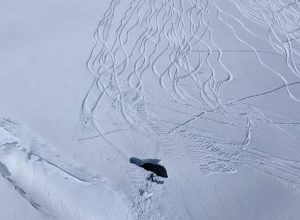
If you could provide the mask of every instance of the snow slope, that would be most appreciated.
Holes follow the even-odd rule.
[[[0,53],[0,112],[3,116],[0,121],[0,174],[0,190],[3,194],[0,199],[0,212],[7,219],[149,219],[300,219],[300,189],[300,27],[300,2],[296,0],[161,0],[53,1],[49,2],[12,0],[4,3],[0,10],[0,45],[3,49]],[[168,172],[168,179],[156,177],[154,182],[149,180],[150,173],[129,162],[131,157],[154,160],[158,159]]]
[[[35,209],[45,218],[54,219],[123,219],[130,219],[130,213],[125,200],[118,192],[111,188],[105,179],[87,174],[80,170],[75,168],[70,165],[66,165],[66,161],[52,151],[50,147],[44,144],[39,140],[31,135],[29,131],[25,128],[7,119],[1,121],[0,135],[1,155],[0,172],[3,178]]]

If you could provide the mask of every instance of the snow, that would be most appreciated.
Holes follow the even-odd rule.
[[[7,135],[11,137],[5,141],[1,140],[2,147],[0,156],[1,160],[0,168],[0,172],[5,179],[38,211],[46,218],[71,219],[130,219],[130,213],[124,198],[115,190],[114,190],[104,178],[91,176],[88,178],[83,178],[68,168],[64,168],[62,165],[56,166],[60,163],[53,158],[45,158],[17,137],[12,135],[2,128],[0,131],[1,136]],[[19,133],[19,129],[22,133],[28,133],[28,131],[22,132],[22,127],[5,121],[5,127],[13,130],[18,128],[15,133]],[[34,137],[26,136],[42,148],[46,148],[45,144],[38,142]],[[91,181],[92,178],[97,178],[97,181]],[[47,152],[47,157],[50,157],[51,153]]]
[[[1,2],[0,15],[0,175],[0,219],[18,220],[25,219],[91,220],[96,219],[258,219],[300,219],[300,190],[300,80],[300,5],[298,0],[195,0],[191,1],[171,0],[75,0],[29,1],[12,0]],[[167,168],[168,178],[149,180],[151,173],[131,163],[129,158],[150,158]]]

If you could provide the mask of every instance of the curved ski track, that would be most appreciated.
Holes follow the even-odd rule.
[[[245,18],[241,19],[234,14],[226,11],[221,0],[132,0],[128,5],[119,0],[112,0],[95,33],[96,42],[86,65],[95,79],[82,102],[81,116],[83,140],[100,136],[120,154],[125,161],[131,156],[122,146],[117,146],[109,135],[113,132],[131,131],[157,143],[166,158],[170,161],[180,161],[193,164],[200,172],[208,174],[237,172],[239,165],[251,167],[269,175],[298,190],[300,189],[300,162],[283,158],[269,154],[252,145],[252,135],[258,133],[259,125],[284,136],[287,129],[293,129],[290,140],[296,143],[300,134],[300,122],[290,120],[246,103],[247,100],[284,90],[289,98],[299,104],[300,99],[293,89],[299,88],[300,79],[292,82],[288,79],[288,73],[299,79],[300,73],[300,2],[296,0],[289,3],[277,0],[231,0],[226,2]],[[222,88],[232,82],[237,74],[226,62],[227,55],[238,56],[241,52],[255,57],[256,64],[270,73],[282,83],[278,87],[240,98],[226,98],[222,96]],[[215,35],[213,23],[228,29],[233,39],[244,47],[241,49],[229,49],[220,44]],[[147,211],[151,209],[151,199],[141,199],[139,192],[132,192],[131,196],[137,219],[148,218]],[[226,129],[235,129],[243,132],[243,139],[238,139],[233,136],[225,139],[219,134],[196,125],[209,122]],[[144,188],[147,183],[135,169],[129,165],[125,169],[129,180],[139,188]],[[284,60],[289,72],[283,72],[273,67],[265,60],[265,56],[274,56]],[[179,121],[166,119],[158,115],[160,110],[168,111],[185,119]],[[111,115],[115,129],[107,130],[101,119]],[[248,22],[266,30],[268,36],[259,35],[248,26]],[[266,51],[259,48],[252,39],[269,45],[272,50]],[[151,98],[155,92],[163,101],[156,103]],[[149,92],[149,86],[153,82],[153,94]]]

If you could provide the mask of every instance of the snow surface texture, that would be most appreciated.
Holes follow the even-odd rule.
[[[1,147],[0,162],[0,172],[3,178],[8,181],[23,198],[35,209],[43,216],[52,219],[105,219],[130,219],[130,212],[124,199],[103,180],[101,181],[92,180],[93,178],[100,179],[86,174],[79,169],[74,168],[65,164],[66,162],[62,162],[60,156],[51,151],[51,149],[35,138],[23,127],[7,119],[1,120],[0,135],[0,143]]]
[[[0,83],[0,93],[1,113],[26,124],[28,128],[4,117],[0,119],[0,196],[0,219],[202,219],[279,219],[300,219],[300,28],[300,2],[295,0],[155,0],[59,1],[44,3],[34,0],[25,3],[15,0],[4,4],[4,9],[0,9],[2,27],[0,45],[9,52],[1,52]],[[149,181],[150,173],[129,162],[132,157],[155,159],[167,169],[168,179],[154,177],[156,181]]]

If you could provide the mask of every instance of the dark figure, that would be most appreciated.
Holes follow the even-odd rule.
[[[158,176],[166,178],[168,177],[167,172],[165,168],[166,167],[160,166],[162,165],[147,163],[145,163],[140,166],[141,168],[142,166],[145,170],[150,171],[154,173]]]
[[[152,172],[150,178],[152,181],[154,176],[153,173],[157,175],[155,176],[158,176],[166,178],[168,177],[166,168],[161,165],[157,164],[161,161],[157,159],[145,159],[143,160],[135,157],[131,157],[130,159],[130,163],[132,163],[138,166],[143,168],[148,171]]]

